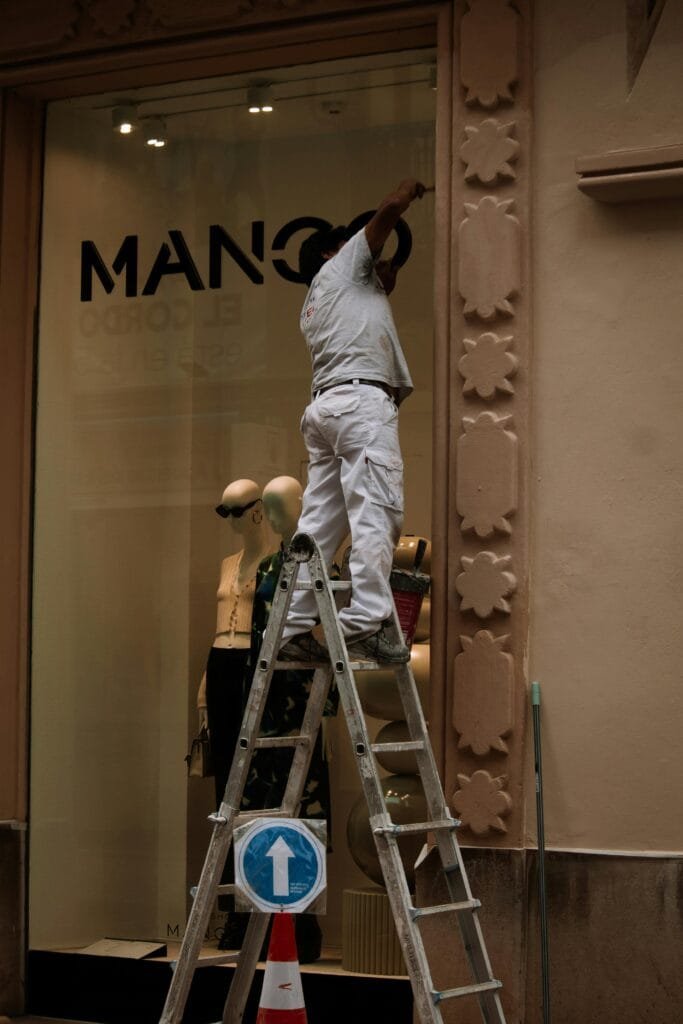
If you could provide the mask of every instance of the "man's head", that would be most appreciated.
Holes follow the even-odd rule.
[[[299,252],[299,271],[306,284],[310,285],[313,279],[326,260],[334,256],[348,239],[349,235],[346,227],[342,226],[319,230],[304,241]]]

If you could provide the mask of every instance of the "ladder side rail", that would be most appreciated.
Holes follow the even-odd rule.
[[[376,833],[375,828],[388,824],[389,816],[386,812],[369,820],[381,865],[388,897],[407,972],[410,978],[416,1010],[421,1024],[443,1024],[442,1014],[432,995],[434,988],[430,966],[419,929],[412,920],[410,911],[413,901],[396,837],[387,833]],[[367,796],[369,782],[364,782],[364,788]]]
[[[297,745],[294,752],[280,809],[290,818],[297,815],[302,797],[332,675],[329,665],[315,671],[299,734],[308,738],[309,743]],[[271,915],[253,911],[251,915],[241,953],[227,996],[223,1013],[223,1024],[238,1024],[243,1018],[253,979]],[[299,562],[286,557],[279,576],[275,596],[262,646],[258,657],[255,674],[273,671],[292,594],[298,577]],[[252,750],[249,760],[251,764],[258,726],[250,731],[245,719],[241,737]]]
[[[302,735],[309,738],[307,745],[298,745],[295,749],[282,802],[283,809],[291,816],[297,815],[305,786],[315,745],[322,723],[323,713],[333,676],[331,668],[327,666],[315,670],[300,731]]]
[[[409,909],[412,901],[397,843],[394,837],[384,834],[380,836],[374,831],[375,827],[387,827],[391,824],[371,746],[365,718],[356,687],[324,563],[315,544],[315,552],[310,559],[309,570],[334,673],[339,688],[340,700],[346,719],[369,812],[370,823],[381,864],[403,954],[421,1021],[425,1024],[442,1024],[442,1014],[430,995],[433,988],[430,969],[418,930],[412,922]]]
[[[284,562],[280,578],[287,579],[287,585],[276,592],[269,622],[265,632],[244,715],[240,732],[222,802],[214,819],[215,823],[178,956],[159,1024],[180,1024],[209,920],[216,892],[232,840],[232,831],[247,778],[260,723],[267,698],[275,660],[292,594],[292,582],[298,574],[298,563]]]
[[[246,784],[264,709],[266,704],[277,655],[300,564],[290,559],[285,559],[281,568],[268,622],[257,658],[245,711],[237,742],[234,758],[221,809],[225,806],[234,816],[239,812],[242,795]]]
[[[233,974],[224,1006],[222,1020],[224,1024],[239,1024],[243,1021],[247,1002],[255,974],[262,947],[266,937],[272,914],[253,911],[250,916],[236,969]]]
[[[436,821],[454,817],[446,802],[441,781],[428,734],[428,729],[412,671],[408,665],[396,666],[396,680],[404,711],[406,722],[411,739],[425,741],[415,755],[430,817]],[[458,890],[450,895],[457,895],[457,901],[473,899],[459,846],[453,832],[439,831],[435,834],[443,864]]]
[[[413,675],[408,665],[397,667],[396,677],[411,740],[427,740],[415,753],[420,777],[431,817],[438,819],[452,815],[446,803],[432,748],[428,738],[427,726]],[[454,831],[439,830],[434,833],[450,897],[453,902],[469,901],[473,898],[461,851]],[[477,911],[460,911],[456,915],[464,947],[473,977],[479,983],[495,980]],[[504,1017],[498,991],[479,992],[478,997],[483,1019],[488,1024],[504,1024]]]

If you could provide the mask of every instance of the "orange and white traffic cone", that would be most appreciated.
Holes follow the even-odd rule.
[[[285,912],[274,913],[262,991],[256,1024],[306,1024],[307,1020],[297,953],[293,920],[292,915]]]

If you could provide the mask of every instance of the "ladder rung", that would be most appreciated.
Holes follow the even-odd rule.
[[[375,834],[386,834],[397,835],[442,830],[448,830],[456,828],[462,823],[457,819],[452,818],[448,819],[404,824],[392,824],[388,826],[379,826],[373,829]]]
[[[291,670],[304,671],[330,667],[329,661],[303,661],[299,662],[295,661],[276,661],[274,664],[274,670],[280,671],[287,670]]]
[[[501,989],[503,983],[495,979],[490,981],[446,990],[432,992],[432,998],[435,1005],[445,999],[456,998]]]
[[[335,580],[337,581],[329,581],[331,590],[334,591],[349,591],[351,588],[351,581]],[[295,584],[294,590],[311,590],[316,589],[310,581],[302,581]]]
[[[390,752],[404,752],[421,750],[425,749],[425,744],[421,739],[415,741],[387,742],[372,744],[371,748],[374,753]]]
[[[481,907],[481,902],[477,899],[472,899],[459,902],[448,904],[435,905],[426,907],[411,907],[411,915],[413,920],[425,916],[442,913],[451,912],[457,912],[477,909]]]
[[[261,737],[254,742],[255,749],[283,748],[288,747],[305,746],[310,745],[310,737],[299,735],[294,735],[290,736]]]
[[[233,894],[237,890],[233,882],[229,884],[221,884],[216,887],[216,895],[222,895]],[[190,887],[189,893],[192,900],[195,900],[198,890],[198,886],[197,885]]]
[[[197,968],[212,966],[219,964],[230,963],[235,963],[239,961],[239,951],[234,951],[213,955],[199,957],[196,963]]]
[[[247,824],[253,820],[266,817],[283,818],[293,816],[283,809],[279,808],[261,809],[245,812],[247,811],[240,812],[235,821],[235,828]]]

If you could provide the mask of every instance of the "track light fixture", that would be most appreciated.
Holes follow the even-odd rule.
[[[112,110],[112,124],[113,130],[121,134],[129,134],[133,132],[138,125],[137,112],[137,106],[133,101],[123,100]]]
[[[248,86],[247,93],[247,104],[249,112],[254,114],[262,112],[268,113],[273,111],[272,89],[270,83],[261,81],[262,82],[253,82]]]
[[[159,117],[151,117],[144,119],[144,130],[145,140],[148,146],[158,148],[164,147],[167,143],[167,135],[165,122],[163,118]]]

